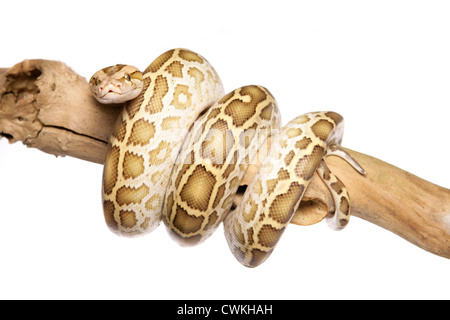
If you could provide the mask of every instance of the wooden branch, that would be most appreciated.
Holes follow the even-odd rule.
[[[10,142],[21,141],[26,145],[57,156],[70,156],[102,164],[106,149],[108,136],[121,108],[101,105],[90,94],[87,81],[61,62],[42,60],[26,60],[9,69],[0,69],[0,136],[6,137]],[[450,259],[450,190],[430,183],[396,167],[377,159],[351,150],[347,150],[369,173],[363,177],[339,158],[331,157],[327,159],[328,166],[346,185],[351,196],[352,214],[391,231],[420,247],[428,251]],[[313,179],[292,222],[299,225],[309,225],[321,221],[334,206],[330,193],[317,175]],[[253,164],[248,170],[242,184],[247,184],[259,166]],[[235,202],[239,203],[241,196],[237,195]]]
[[[42,60],[26,60],[9,69],[6,73],[0,74],[0,135],[6,137],[10,142],[21,141],[27,146],[37,148],[45,152],[59,156],[67,155],[94,162],[102,163],[105,153],[108,135],[121,109],[99,104],[91,95],[86,80],[61,62]]]

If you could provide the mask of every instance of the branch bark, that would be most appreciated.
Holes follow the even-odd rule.
[[[87,81],[61,62],[42,60],[26,60],[8,69],[0,69],[0,137],[5,137],[12,143],[20,140],[26,145],[57,156],[67,155],[85,160],[102,164],[105,156],[108,136],[121,108],[101,105],[91,96]],[[393,232],[414,244],[428,251],[450,259],[450,190],[433,184],[396,167],[375,158],[351,150],[347,150],[369,173],[365,176],[361,176],[341,159],[334,157],[327,158],[327,165],[347,186],[352,202],[352,214]],[[299,225],[309,225],[321,221],[334,206],[331,196],[319,177],[315,175],[292,222]],[[257,169],[258,165],[252,165],[248,170],[242,184],[247,184]],[[234,202],[239,203],[241,198],[238,194]]]
[[[0,134],[5,137],[11,142],[21,141],[29,147],[37,148],[45,152],[59,156],[67,155],[90,161],[101,163],[104,158],[108,135],[121,109],[101,105],[91,95],[86,80],[61,62],[42,60],[25,60],[0,75]]]

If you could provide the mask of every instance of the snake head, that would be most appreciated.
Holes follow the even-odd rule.
[[[89,82],[91,91],[99,102],[106,104],[123,103],[136,97],[137,97],[143,88],[143,75],[137,68],[129,65],[118,64],[116,65],[104,68],[96,72],[91,78]]]

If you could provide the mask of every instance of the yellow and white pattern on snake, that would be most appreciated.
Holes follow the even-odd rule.
[[[172,181],[166,194],[164,221],[174,239],[182,245],[193,245],[202,242],[214,232],[221,222],[226,213],[230,211],[235,194],[249,163],[252,163],[257,151],[266,138],[279,130],[281,119],[275,99],[266,88],[256,86],[247,86],[235,90],[224,97],[203,116],[189,133],[181,149],[180,154],[172,175]]]
[[[316,170],[329,188],[335,201],[335,210],[328,215],[329,224],[335,229],[341,229],[347,224],[350,216],[350,202],[348,194],[342,182],[328,170],[323,159],[329,155],[337,155],[347,161],[357,170],[361,173],[365,173],[355,160],[338,146],[342,139],[343,125],[343,118],[335,112],[314,112],[297,117],[284,126],[278,135],[271,137],[272,143],[271,155],[265,158],[261,165],[260,170],[249,185],[239,206],[225,218],[224,224],[225,234],[230,248],[236,258],[244,265],[250,267],[256,267],[267,259],[270,255],[298,207],[303,196]]]
[[[124,235],[133,235],[150,232],[160,224],[163,201],[170,175],[183,140],[189,128],[203,110],[212,105],[223,96],[223,87],[217,74],[210,64],[202,57],[188,50],[177,49],[166,52],[156,59],[143,73],[144,88],[138,97],[127,103],[111,134],[105,162],[103,178],[103,204],[106,223],[114,232]]]
[[[226,216],[241,178],[261,141],[268,136],[279,137],[278,143],[272,143],[273,148],[253,182],[248,187],[240,206],[225,218],[225,234],[230,247],[238,260],[248,267],[257,266],[270,255],[280,236],[297,208],[314,172],[318,172],[333,194],[336,213],[330,213],[335,228],[344,227],[349,217],[349,198],[344,186],[327,168],[323,159],[328,155],[341,156],[363,174],[362,169],[338,145],[342,136],[342,117],[333,112],[308,114],[291,121],[277,136],[273,134],[281,122],[275,100],[267,89],[255,85],[237,89],[224,96],[220,80],[214,70],[203,57],[185,49],[176,49],[167,52],[155,60],[144,72],[144,89],[138,97],[127,103],[111,136],[104,167],[103,198],[105,219],[111,229],[119,234],[133,235],[151,231],[158,225],[162,215],[171,235],[181,244],[190,245],[199,243],[208,237]],[[183,143],[185,135],[199,114],[217,100],[218,102],[200,117]]]

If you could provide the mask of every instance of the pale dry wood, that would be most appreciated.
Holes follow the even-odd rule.
[[[26,145],[59,156],[67,155],[102,164],[104,159],[107,138],[120,111],[120,107],[103,106],[91,97],[86,79],[81,77],[61,62],[42,60],[27,60],[9,69],[0,69],[0,136],[6,137],[10,142],[22,141]],[[351,197],[352,214],[389,230],[428,251],[450,259],[450,190],[435,185],[378,159],[351,150],[347,150],[369,173],[363,177],[341,159],[334,157],[327,158],[328,167],[346,184]],[[332,198],[320,178],[315,175],[292,222],[299,225],[309,225],[321,221],[333,207]],[[242,183],[246,185],[258,168],[257,164],[250,167]],[[235,204],[239,203],[241,196],[236,196]]]
[[[375,158],[349,149],[344,149],[367,171],[367,175],[361,175],[343,160],[337,157],[329,157],[326,161],[328,166],[333,173],[341,179],[347,188],[351,198],[351,215],[359,217],[391,231],[423,249],[450,259],[450,190],[436,185],[394,166]],[[315,174],[297,211],[291,222],[298,225],[309,225],[322,221],[334,208],[334,203],[330,193],[317,174]],[[259,162],[248,168],[242,184],[248,184],[259,168]]]
[[[61,62],[44,60],[26,60],[9,69],[6,73],[0,73],[0,96],[0,135],[7,137],[10,142],[21,141],[27,146],[37,148],[45,152],[61,156],[67,155],[90,161],[101,163],[104,157],[109,133],[120,111],[120,108],[113,108],[99,104],[91,95],[87,81]]]
[[[331,170],[342,179],[348,189],[351,196],[352,208],[352,215],[357,216],[389,230],[420,247],[443,257],[450,258],[450,190],[431,183],[401,169],[373,157],[346,149],[368,172],[367,176],[362,176],[357,173],[340,158],[330,157],[327,162]],[[315,197],[322,191],[313,189],[308,190],[311,197]]]

